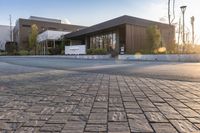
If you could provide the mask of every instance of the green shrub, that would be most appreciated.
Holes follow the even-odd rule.
[[[95,49],[87,49],[87,51],[86,51],[88,55],[92,55],[94,50]]]
[[[17,53],[17,43],[13,42],[6,42],[5,47],[5,51],[6,51],[8,55],[16,55]]]
[[[105,49],[98,48],[96,49],[89,49],[87,50],[87,54],[92,55],[106,55],[107,54],[107,50]]]
[[[94,52],[95,55],[103,55],[107,54],[107,51],[104,49],[95,49]]]
[[[17,53],[20,55],[29,55],[29,51],[25,50],[21,50]]]
[[[57,55],[61,54],[62,50],[59,48],[53,48],[49,49],[50,56],[51,55]]]
[[[4,51],[0,51],[0,56],[5,56],[6,54],[6,52]]]

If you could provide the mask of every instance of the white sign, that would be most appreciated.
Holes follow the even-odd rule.
[[[65,46],[65,55],[81,55],[79,54],[83,55],[81,54],[86,54],[86,45],[75,45],[73,46]]]
[[[124,53],[124,47],[121,47],[120,52],[121,55],[125,54]]]
[[[121,47],[121,52],[124,52],[124,47]]]

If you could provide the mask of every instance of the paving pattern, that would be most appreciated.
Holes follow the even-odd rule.
[[[16,133],[39,132],[46,133],[50,132],[73,133],[94,133],[98,132],[107,133],[137,133],[149,133],[153,132],[160,133],[168,133],[185,132],[189,133],[194,132],[200,132],[200,83],[195,82],[175,81],[146,78],[142,78],[131,76],[100,74],[81,72],[75,72],[60,70],[46,70],[48,71],[35,72],[0,76],[0,132],[7,133],[12,132]]]

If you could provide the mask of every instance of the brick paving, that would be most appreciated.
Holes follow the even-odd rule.
[[[36,132],[46,133],[50,132],[73,133],[93,133],[97,132],[106,133],[126,133],[135,132],[139,133],[149,132],[165,133],[188,132],[200,132],[200,83],[194,82],[176,81],[142,78],[130,76],[99,74],[79,72],[73,72],[57,70],[48,70],[48,71],[9,75],[0,76],[0,132],[6,133],[11,132],[19,133]]]

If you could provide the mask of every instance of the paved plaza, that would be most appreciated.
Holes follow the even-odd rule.
[[[99,132],[104,133],[150,133],[154,132],[159,133],[193,133],[200,132],[200,82],[193,81],[162,79],[150,77],[118,74],[112,74],[78,71],[62,70],[39,67],[22,66],[0,62],[1,73],[0,78],[0,132],[7,133],[13,132],[14,133],[40,132],[45,133],[51,132],[72,133],[94,133]]]

